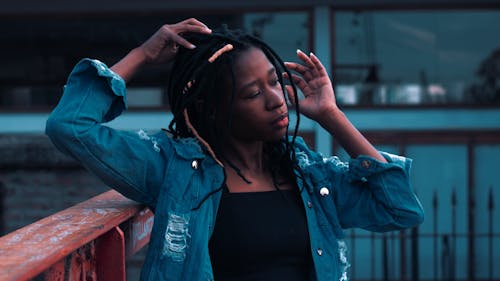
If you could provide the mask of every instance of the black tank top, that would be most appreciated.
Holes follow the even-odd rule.
[[[259,192],[229,193],[226,188],[223,193],[215,224],[214,232],[209,244],[209,249],[214,273],[215,281],[248,281],[252,280],[264,281],[271,280],[304,281],[309,280],[312,273],[312,262],[307,224],[304,209],[298,192],[294,190]]]

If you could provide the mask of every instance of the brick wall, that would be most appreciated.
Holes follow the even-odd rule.
[[[61,153],[55,148],[47,137],[43,135],[0,135],[0,236],[32,223],[40,219],[65,209],[99,194],[109,190],[100,180],[81,167],[77,162]],[[138,280],[140,271],[144,257],[145,251],[143,250],[127,261],[127,280]]]
[[[3,191],[2,208],[1,212],[2,216],[3,234],[10,232],[94,196],[109,189],[98,179],[85,170],[73,160],[63,155],[53,147],[48,138],[42,135],[12,135],[8,136],[2,135],[0,139],[0,181]]]

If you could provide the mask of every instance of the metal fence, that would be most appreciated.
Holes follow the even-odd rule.
[[[441,222],[434,218],[432,225],[432,232],[421,232],[418,227],[411,229],[395,232],[381,233],[373,233],[355,230],[348,230],[347,235],[347,241],[350,247],[351,274],[350,279],[354,281],[369,280],[500,280],[500,270],[495,268],[500,267],[500,250],[495,244],[500,246],[500,233],[494,231],[495,191],[492,185],[488,190],[487,201],[478,203],[473,200],[469,200],[470,215],[483,218],[487,225],[487,232],[472,232],[475,228],[470,226],[468,232],[457,231],[457,221],[469,219],[457,215],[457,209],[464,207],[457,204],[457,192],[453,188],[450,198],[441,198],[437,190],[433,191],[432,210],[426,210],[426,216],[437,218],[440,204],[445,205],[443,200],[448,200],[451,207],[450,226],[449,231],[439,231],[438,227]],[[426,256],[422,249],[431,254]]]

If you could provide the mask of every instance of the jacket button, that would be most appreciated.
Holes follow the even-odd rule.
[[[191,164],[191,167],[196,170],[198,167],[198,161],[197,160],[193,160]]]
[[[309,208],[313,208],[311,207],[313,206],[311,201],[308,201],[307,203],[307,207]]]
[[[319,192],[321,193],[319,194],[323,197],[325,197],[329,195],[329,189],[325,187],[322,187]]]
[[[320,256],[322,256],[323,252],[324,251],[320,248],[317,249],[317,254]]]
[[[367,160],[362,160],[361,165],[362,167],[366,169],[370,168],[371,164],[371,161]]]

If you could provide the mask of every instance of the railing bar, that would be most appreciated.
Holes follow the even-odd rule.
[[[433,195],[432,205],[433,207],[433,242],[434,248],[433,246],[434,266],[434,280],[438,280],[438,267],[439,269],[438,260],[438,240],[437,242],[438,236],[438,222],[437,224],[438,216],[438,198],[436,189],[435,188]]]
[[[412,250],[411,250],[413,255],[412,258],[412,275],[413,279],[411,280],[420,280],[419,269],[420,271],[419,265],[419,261],[418,256],[419,258],[418,243],[419,234],[418,231],[418,227],[415,227],[411,229],[411,244]]]
[[[351,243],[350,259],[351,261],[351,268],[356,268],[355,256],[356,244],[355,233],[354,229],[351,229],[350,233]],[[355,270],[352,270],[351,277],[352,280],[355,280],[356,278]]]
[[[489,254],[488,252],[489,258],[489,270],[488,268],[489,274],[489,280],[493,280],[493,220],[494,202],[493,189],[493,185],[490,185],[488,197],[488,228],[489,236],[488,234]]]
[[[388,265],[388,248],[387,237],[384,233],[382,236],[382,275],[384,280],[389,280]]]
[[[98,280],[115,281],[125,281],[126,277],[125,270],[125,239],[123,231],[117,226],[116,226],[98,239],[96,249],[96,259]]]
[[[406,279],[406,272],[407,262],[406,257],[407,253],[406,248],[406,241],[405,237],[406,237],[405,231],[404,229],[399,232],[400,248],[400,253],[401,257],[400,262],[400,277],[401,281],[405,281]]]
[[[105,233],[110,229],[131,217],[141,209],[140,205],[124,197],[115,191],[111,190],[86,201],[29,225],[0,238],[0,280],[4,281],[15,280],[26,280],[34,277],[74,251]]]
[[[374,277],[375,275],[375,240],[375,234],[373,233],[372,232],[370,236],[371,246],[371,276]]]
[[[391,258],[390,276],[395,280],[396,278],[396,271],[395,269],[397,265],[396,262],[395,255],[396,257],[395,236],[395,232],[390,232],[389,234],[390,238],[391,250],[391,254],[392,260]]]
[[[451,252],[451,267],[450,269],[451,273],[450,275],[452,281],[456,278],[456,265],[457,257],[456,259],[457,252],[456,248],[457,242],[456,243],[457,237],[456,225],[457,219],[456,210],[457,200],[456,189],[455,185],[452,189],[452,196],[451,200],[452,210],[452,234],[450,244],[451,244],[450,248]]]

